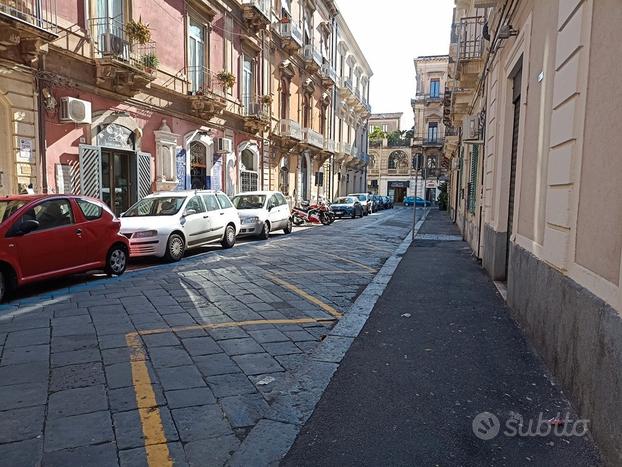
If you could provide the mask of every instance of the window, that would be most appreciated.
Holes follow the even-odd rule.
[[[273,208],[279,206],[279,203],[276,197],[276,195],[273,195],[270,199],[267,206],[269,208],[267,209]]]
[[[254,191],[258,190],[258,161],[255,153],[249,149],[244,149],[241,154],[241,168],[240,172],[241,190],[242,192],[249,191]]]
[[[190,19],[188,31],[188,77],[191,83],[191,91],[195,93],[203,90],[207,83],[205,83],[205,39],[205,29],[203,25],[194,19]]]
[[[468,187],[468,191],[467,196],[468,196],[467,203],[468,209],[471,214],[475,213],[477,201],[478,168],[479,150],[479,146],[476,144],[472,146],[471,163]]]
[[[438,123],[436,122],[430,122],[428,125],[428,138],[427,138],[429,142],[437,142],[438,138]]]
[[[71,206],[68,200],[64,199],[56,199],[42,202],[26,212],[22,217],[21,222],[29,220],[36,220],[39,224],[38,231],[74,224],[74,221]]]
[[[388,130],[388,124],[382,124],[382,130],[383,132],[387,132]]]
[[[206,194],[208,195],[203,195],[203,198],[205,202],[207,209],[207,211],[212,211],[221,210],[220,205],[219,205],[215,195],[211,194]]]
[[[226,209],[234,207],[233,206],[231,202],[227,196],[223,194],[217,194],[217,197],[219,202],[222,209]]]
[[[243,88],[241,92],[242,92],[242,103],[247,113],[250,108],[253,101],[254,87],[254,79],[253,62],[251,58],[245,56],[243,60],[243,75],[242,84]]]
[[[397,169],[397,158],[396,156],[392,154],[389,158],[388,161],[388,169]]]
[[[278,193],[274,196],[276,196],[278,201],[279,201],[280,205],[285,205],[287,204],[287,200],[286,199],[281,193]]]
[[[436,98],[440,97],[440,80],[438,79],[432,79],[430,82],[430,93],[429,93],[431,98]]]
[[[186,210],[194,210],[196,214],[197,213],[201,213],[205,212],[204,206],[200,196],[195,196],[191,198],[186,207]]]
[[[123,217],[157,216],[175,215],[181,208],[186,198],[181,196],[173,196],[169,197],[148,197],[141,200],[126,211]]]
[[[96,204],[91,202],[84,199],[76,199],[77,203],[85,218],[90,221],[98,219],[101,217],[103,211],[102,207]]]

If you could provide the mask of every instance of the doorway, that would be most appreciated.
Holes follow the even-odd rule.
[[[136,200],[133,180],[136,180],[136,167],[135,154],[127,152],[103,150],[102,153],[102,160],[101,164],[102,170],[102,199],[113,211],[117,216],[126,211]]]
[[[302,200],[309,200],[308,185],[308,176],[309,172],[307,158],[304,154],[300,156],[302,157],[301,164],[301,196]]]
[[[395,203],[401,203],[403,202],[406,195],[407,189],[404,187],[396,187],[394,188],[393,189],[393,199]]]

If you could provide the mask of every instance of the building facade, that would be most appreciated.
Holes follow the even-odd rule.
[[[413,152],[415,164],[420,165],[423,179],[422,186],[425,186],[425,192],[421,194],[428,200],[436,200],[439,183],[443,183],[445,173],[448,162],[444,157],[443,147],[445,136],[452,133],[452,129],[446,127],[443,121],[443,101],[445,94],[449,58],[446,54],[438,56],[421,56],[414,59],[414,63],[416,75],[416,97],[411,100],[414,116]]]
[[[369,82],[372,73],[333,1],[247,0],[233,1],[173,0],[165,2],[104,0],[71,3],[52,0],[1,1],[0,6],[0,113],[5,124],[0,132],[0,194],[21,193],[31,185],[36,192],[79,193],[103,199],[117,214],[126,210],[131,204],[152,191],[204,188],[221,189],[229,194],[256,189],[281,189],[293,203],[339,192],[342,172],[352,171],[354,180],[363,183],[367,158],[367,145],[356,143],[369,111]]]
[[[413,139],[400,132],[402,113],[381,113],[373,115],[369,118],[368,129],[371,136],[370,142],[368,174],[368,191],[374,193],[393,198],[394,202],[401,203],[405,197],[415,195],[415,174],[412,163],[412,146]],[[420,183],[417,192],[423,194],[423,188]]]
[[[622,70],[622,57],[611,45],[622,39],[622,4],[614,0],[553,0],[545,2],[528,1],[456,0],[451,43],[446,124],[460,129],[458,137],[446,138],[445,152],[451,160],[450,214],[492,278],[507,285],[507,301],[513,314],[579,412],[579,417],[590,420],[590,430],[608,464],[617,465],[622,458],[622,421],[610,415],[621,410],[619,393],[622,386],[622,191],[617,177],[622,167],[615,142],[622,131],[621,88],[602,85],[615,80]]]

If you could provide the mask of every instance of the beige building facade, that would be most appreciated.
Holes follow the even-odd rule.
[[[622,189],[617,176],[622,169],[616,141],[622,131],[621,89],[603,84],[615,81],[622,71],[622,61],[611,45],[622,41],[622,3],[614,0],[489,1],[456,0],[449,67],[451,98],[446,102],[447,124],[460,129],[460,134],[445,142],[445,153],[451,158],[450,213],[491,277],[507,285],[507,301],[515,317],[577,408],[581,418],[590,420],[590,430],[608,463],[618,465],[622,459],[622,421],[616,416],[622,408],[619,395],[622,387]]]
[[[446,128],[443,118],[445,91],[447,82],[448,62],[449,57],[445,55],[438,56],[421,56],[414,59],[416,78],[416,97],[411,102],[414,114],[413,155],[415,161],[420,167],[425,190],[422,194],[426,199],[435,200],[437,196],[437,189],[446,172],[447,162],[444,157],[443,147],[446,134],[452,134],[451,128]]]

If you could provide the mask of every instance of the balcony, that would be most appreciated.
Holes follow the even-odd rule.
[[[417,135],[413,140],[413,146],[434,147],[439,147],[443,145],[445,138],[445,134],[441,131],[437,131],[435,132],[430,132],[422,134]]]
[[[320,69],[320,75],[323,85],[327,87],[333,86],[337,81],[337,77],[336,72],[332,66],[328,63],[323,63]]]
[[[465,17],[460,20],[458,42],[458,56],[460,61],[477,60],[481,59],[484,51],[483,29],[485,22],[485,18],[481,16],[475,17]]]
[[[281,119],[279,123],[279,134],[281,138],[291,140],[298,142],[302,140],[302,131],[301,127],[299,123],[290,119]]]
[[[242,96],[242,106],[241,111],[244,121],[245,130],[254,133],[258,133],[266,130],[270,122],[270,103],[260,99],[255,99],[248,96]]]
[[[330,139],[324,139],[324,151],[331,154],[335,153],[335,144],[334,140]]]
[[[204,67],[187,67],[186,74],[189,82],[188,97],[190,108],[190,113],[195,116],[204,120],[209,120],[224,110],[226,106],[225,94],[224,90],[211,71]]]
[[[322,65],[323,58],[320,51],[312,44],[307,44],[302,48],[301,53],[303,60],[306,69],[311,72],[315,72],[319,70]]]
[[[264,29],[271,23],[271,2],[268,0],[242,0],[242,8],[243,16],[250,29],[257,31]]]
[[[317,149],[324,150],[324,139],[323,135],[316,131],[310,128],[303,128],[303,137],[302,142],[307,145]]]
[[[22,62],[29,65],[41,55],[43,45],[58,39],[57,30],[56,0],[0,0],[0,57]]]
[[[299,51],[303,44],[303,36],[300,27],[296,24],[290,21],[291,22],[280,22],[274,24],[274,28],[281,39],[281,45],[291,53]]]
[[[131,42],[126,34],[124,24],[110,18],[91,18],[90,23],[97,73],[97,85],[125,95],[132,96],[150,85],[156,78],[157,65],[156,44],[153,42],[141,44]]]

